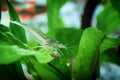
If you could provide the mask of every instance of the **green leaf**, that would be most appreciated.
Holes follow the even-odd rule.
[[[48,50],[44,51],[46,50],[43,51],[39,50],[40,51],[27,50],[20,48],[16,46],[2,45],[0,45],[0,50],[1,48],[0,53],[1,53],[0,56],[0,64],[8,64],[14,62],[18,60],[22,57],[25,56],[34,55],[39,62],[42,63],[47,63],[54,59],[55,58],[51,57],[50,52],[52,51]]]
[[[112,38],[106,37],[108,38],[105,38],[100,47],[100,53],[102,53],[106,50],[110,48],[114,47],[118,45],[120,45],[120,38]]]
[[[67,70],[61,71],[61,68],[55,66],[55,64],[47,63],[49,64],[43,64],[42,66],[47,69],[47,70],[52,72],[58,76],[61,80],[72,80],[72,75],[71,77],[72,73],[72,66],[71,65],[67,66],[66,67],[65,69]],[[58,66],[61,65],[60,63]],[[64,66],[63,64],[62,66]]]
[[[50,55],[51,51],[49,50],[40,50],[40,52],[39,50],[37,54],[35,54],[36,59],[41,63],[47,63],[53,60],[54,58]]]
[[[117,13],[118,12],[113,9],[111,4],[109,3],[108,2],[105,6],[104,10],[97,16],[97,25],[98,29],[102,30],[105,34],[110,34],[111,33],[120,27],[120,23],[119,14]],[[108,13],[109,13],[109,14],[108,15]]]
[[[9,28],[1,24],[0,25],[0,31],[3,32],[8,32],[9,30]]]
[[[16,62],[11,64],[5,65],[0,65],[0,80],[26,80],[25,76],[24,76],[20,62]]]
[[[71,72],[69,68],[71,67],[69,65],[69,67],[66,65],[71,63],[68,61],[72,61],[75,57],[78,51],[79,42],[82,34],[83,30],[72,28],[59,28],[61,29],[57,29],[53,32],[55,32],[56,41],[57,40],[64,44],[67,48],[68,49],[60,49],[63,54],[64,55],[60,57],[62,58],[56,58],[50,62],[50,63],[56,67],[60,72],[62,74],[63,74],[65,79],[67,80],[71,80],[72,78],[70,77],[73,77],[69,75],[71,75]]]
[[[22,55],[16,50],[15,49],[19,48],[15,46],[9,47],[11,46],[6,46],[0,45],[0,64],[8,64],[16,61],[21,58]]]
[[[56,10],[60,10],[60,8],[69,0],[64,0],[60,1],[58,0],[54,0],[54,2],[51,0],[47,0],[48,6],[51,5],[53,5],[53,7],[50,7],[51,9],[56,7]]]
[[[66,77],[57,67],[56,68],[54,64],[49,63],[47,64],[40,65],[42,66],[47,69],[47,70],[52,72],[58,76],[61,80],[66,80],[64,79],[69,80],[71,79],[67,79],[67,75]],[[69,77],[70,77],[70,76],[69,75]]]
[[[5,66],[0,65],[0,80],[13,80],[15,78],[12,76],[11,75],[8,71]]]
[[[9,64],[13,62],[15,62],[21,58],[21,57],[26,56],[32,55],[36,53],[35,51],[26,50],[18,47],[16,46],[11,46],[1,43],[0,48],[0,64]]]
[[[73,58],[77,55],[76,54],[78,51],[79,42],[82,35],[82,33],[83,31],[79,29],[71,28],[60,28],[62,29],[58,29],[54,32],[56,32],[56,36],[55,34],[57,40],[61,42],[65,45],[66,45],[67,49],[63,51],[64,56],[62,56],[66,58],[70,57],[68,58]],[[69,52],[64,52],[67,51]]]
[[[34,65],[33,66],[35,70],[36,70],[38,74],[41,78],[43,80],[61,80],[57,75],[52,72],[47,70],[46,68],[42,67],[40,63],[36,61],[31,59],[31,61]]]
[[[0,31],[0,41],[5,42],[9,44],[13,44],[13,43],[6,34]]]
[[[15,73],[16,76],[17,74],[17,78],[21,80],[27,80],[23,72],[22,66],[20,61],[17,61],[17,62],[10,64],[12,65],[12,69],[14,69],[11,71],[15,70],[14,74]]]
[[[104,62],[110,62],[115,63],[119,65],[120,65],[120,60],[119,55],[118,55],[116,50],[114,48],[110,48],[108,49],[101,54],[100,55],[100,64],[102,64]]]
[[[34,59],[34,57],[32,56],[28,57],[26,57],[24,58],[23,62],[23,64],[24,62],[27,68],[28,73],[32,75],[35,80],[41,80],[41,78],[38,74],[38,73],[34,67],[34,65],[31,59]],[[33,61],[38,61],[36,59]]]
[[[19,46],[20,48],[29,49],[28,45],[24,43],[17,38],[12,34],[9,32],[4,33],[9,37],[9,40],[11,40],[12,44],[15,45]]]
[[[118,11],[120,14],[120,0],[110,0],[114,9]]]
[[[0,30],[0,38],[1,36],[0,41],[1,41],[6,43],[10,45],[16,45],[22,48],[27,49],[30,47],[26,46],[28,45],[23,43],[12,34],[9,32],[1,32]]]
[[[53,0],[47,0],[47,9],[48,7],[47,11],[48,23],[48,29],[50,36],[51,37],[55,38],[55,36],[53,32],[58,28],[66,27],[65,26],[65,25],[60,16],[60,12],[59,14],[60,9],[62,6],[62,5],[66,4],[64,3],[68,1],[69,0],[65,0],[59,1],[61,0],[57,0],[51,1]]]
[[[22,41],[22,42],[27,43],[25,32],[25,31],[22,27],[10,22],[10,29],[11,33],[15,35],[16,37]],[[9,12],[10,18],[10,20],[20,22],[19,16],[18,15],[15,10],[11,4],[8,0],[6,0],[7,2]]]
[[[104,38],[104,36],[103,32],[102,32],[95,28],[87,28],[83,33],[83,34],[80,41],[79,47],[79,51],[76,57],[76,65],[77,77],[76,75],[77,79],[78,80],[94,80],[92,79],[98,76],[96,76],[97,74],[97,70],[100,70],[98,69],[99,67],[99,49],[100,45]]]

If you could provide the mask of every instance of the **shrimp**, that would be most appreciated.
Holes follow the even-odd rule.
[[[22,27],[30,33],[35,39],[35,41],[39,43],[40,45],[41,43],[41,46],[45,49],[49,49],[53,51],[53,52],[58,50],[60,48],[67,49],[67,47],[58,41],[52,39],[48,37],[39,30],[33,27],[27,27],[27,25],[25,24],[14,21],[9,21],[12,23],[18,25]]]

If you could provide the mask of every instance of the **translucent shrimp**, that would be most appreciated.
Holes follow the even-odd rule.
[[[39,43],[40,45],[41,43],[41,46],[45,49],[49,49],[53,51],[57,51],[60,47],[61,48],[67,49],[67,47],[58,41],[52,39],[47,37],[48,36],[44,36],[46,35],[44,34],[39,30],[35,28],[31,27],[27,27],[27,25],[25,24],[14,21],[9,21],[12,23],[18,25],[22,27],[30,33],[35,39],[35,41]]]

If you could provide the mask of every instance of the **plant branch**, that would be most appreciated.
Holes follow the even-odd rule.
[[[91,26],[91,22],[94,11],[97,5],[100,1],[101,0],[87,0],[86,4],[82,18],[82,23],[81,28],[84,29]]]

